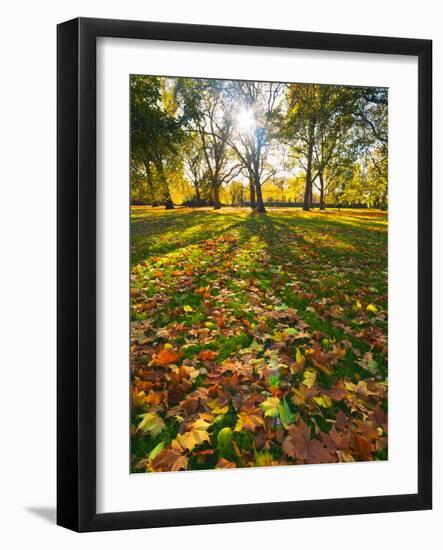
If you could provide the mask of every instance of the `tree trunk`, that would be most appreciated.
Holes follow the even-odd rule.
[[[251,176],[249,180],[250,198],[250,203],[251,209],[255,210],[256,206],[256,201],[255,186],[252,178]]]
[[[145,199],[148,204],[154,202],[154,197],[152,181],[152,176],[151,169],[149,161],[145,161],[144,163],[146,175],[147,193]]]
[[[219,186],[217,182],[213,181],[212,184],[213,197],[214,209],[219,210],[217,209],[221,209],[221,206],[219,194]]]
[[[325,210],[324,195],[324,181],[323,174],[321,171],[319,175],[320,183],[320,210]]]
[[[201,201],[201,200],[199,184],[196,180],[194,186],[195,188],[196,200],[199,205]]]
[[[309,139],[307,159],[306,179],[305,188],[303,207],[303,211],[309,211],[312,204],[312,160],[314,141],[314,134],[313,136],[315,122],[313,119],[310,121],[309,134]]]
[[[163,167],[163,162],[160,160],[155,164],[159,178],[160,178],[162,190],[163,199],[162,201],[165,206],[166,210],[174,209],[173,201],[172,200]]]
[[[306,175],[305,191],[304,195],[303,208],[304,211],[309,211],[312,201],[312,150],[311,145],[309,146],[310,152],[308,158],[308,162],[307,166]]]
[[[263,200],[261,184],[260,185],[260,180],[259,176],[255,175],[254,182],[256,194],[256,211],[261,213],[266,212],[266,211]]]

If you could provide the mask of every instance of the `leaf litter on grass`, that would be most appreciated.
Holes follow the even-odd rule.
[[[292,209],[253,214],[240,209],[217,212],[202,210],[197,215],[190,209],[180,209],[182,233],[174,233],[165,223],[169,212],[142,208],[134,210],[132,247],[131,294],[131,389],[132,393],[131,458],[132,472],[145,472],[377,460],[387,459],[387,227],[385,219],[368,211],[305,213]]]

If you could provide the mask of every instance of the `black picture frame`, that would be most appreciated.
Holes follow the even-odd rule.
[[[432,44],[430,40],[334,34],[151,22],[80,18],[58,24],[57,40],[58,54],[57,145],[58,217],[57,267],[58,271],[57,404],[57,524],[79,532],[308,517],[431,509],[432,503],[432,380],[431,376],[432,346],[432,211],[431,207],[432,191]],[[96,185],[96,41],[97,37],[108,37],[274,47],[332,51],[406,55],[418,57],[418,358],[418,492],[414,494],[220,506],[112,513],[96,512]]]

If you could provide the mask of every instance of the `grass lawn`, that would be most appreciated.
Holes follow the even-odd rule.
[[[131,218],[131,304],[132,444],[131,467],[133,472],[162,471],[371,460],[387,459],[387,213],[373,210],[316,211],[305,213],[298,209],[271,209],[265,214],[253,214],[248,209],[226,208],[221,210],[177,208],[173,210],[133,206]]]

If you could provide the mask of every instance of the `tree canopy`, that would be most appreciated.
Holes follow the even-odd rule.
[[[387,209],[388,137],[388,89],[329,85],[174,78],[133,75],[131,79],[131,200],[133,204],[160,205],[173,209],[175,203],[196,206],[248,205],[257,212],[263,212],[267,202],[302,204],[305,211],[317,206],[321,209],[334,205],[360,205]]]

